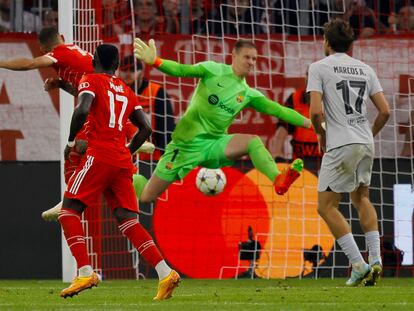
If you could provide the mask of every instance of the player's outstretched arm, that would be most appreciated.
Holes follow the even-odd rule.
[[[130,114],[129,118],[133,125],[134,125],[139,129],[138,131],[131,140],[131,141],[128,146],[129,149],[131,154],[133,154],[138,151],[138,150],[149,137],[151,135],[152,131],[151,127],[142,109],[136,109]]]
[[[18,58],[10,60],[0,61],[0,68],[16,71],[24,71],[42,68],[49,67],[53,65],[53,60],[46,56],[42,56],[35,58],[31,59],[27,58]]]
[[[157,52],[154,40],[151,38],[147,44],[140,39],[135,37],[134,44],[134,54],[137,59],[141,60],[147,64],[155,67],[165,74],[176,77],[187,77],[202,78],[207,72],[205,68],[199,64],[189,65],[185,64],[181,64],[177,62],[169,60],[163,59],[157,57]]]
[[[372,101],[376,107],[378,111],[377,117],[374,121],[372,128],[373,136],[375,137],[384,126],[388,120],[390,116],[390,111],[388,102],[385,97],[383,92],[379,92],[377,93],[370,96],[370,97]]]
[[[299,113],[293,109],[283,106],[278,103],[271,100],[263,96],[256,98],[249,103],[249,106],[259,112],[274,116],[278,118],[295,126],[303,127],[308,129],[311,125],[310,120]]]

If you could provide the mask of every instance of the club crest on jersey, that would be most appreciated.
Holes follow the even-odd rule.
[[[241,94],[237,96],[236,99],[237,103],[239,103],[239,104],[243,102],[244,99],[243,94],[242,96]]]
[[[166,169],[171,170],[173,167],[173,163],[172,162],[168,162],[165,166]]]
[[[89,82],[84,82],[80,84],[79,85],[78,89],[80,90],[86,88],[88,88],[90,86]]]

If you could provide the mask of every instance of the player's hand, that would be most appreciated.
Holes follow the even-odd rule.
[[[319,150],[319,153],[322,154],[326,152],[326,134],[317,134]]]
[[[148,45],[140,39],[135,37],[134,42],[134,54],[136,58],[145,62],[146,64],[153,65],[155,61],[157,56],[157,52],[154,40],[152,39],[149,40]]]
[[[66,145],[64,151],[64,159],[67,160],[69,159],[69,155],[71,152],[73,148],[74,147],[68,147],[70,146]]]
[[[85,140],[80,139],[79,141],[78,138],[75,142],[75,151],[81,155],[82,155],[86,152],[87,148],[87,141]]]
[[[60,80],[59,78],[47,78],[44,83],[44,89],[45,91],[49,91],[53,89],[59,88],[59,84]]]
[[[142,147],[138,148],[137,152],[142,153],[152,154],[153,153],[155,149],[155,145],[150,142],[145,141],[141,146]]]

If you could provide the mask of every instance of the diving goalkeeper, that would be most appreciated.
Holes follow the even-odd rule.
[[[231,65],[209,61],[198,63],[193,65],[181,64],[174,61],[158,58],[154,40],[149,40],[148,45],[137,37],[134,41],[134,51],[135,57],[156,68],[166,74],[177,77],[191,77],[200,79],[198,83],[188,108],[176,127],[172,135],[172,140],[167,146],[165,152],[158,162],[155,171],[148,182],[142,175],[134,175],[134,184],[137,195],[141,202],[153,202],[163,193],[172,182],[184,178],[194,167],[199,166],[210,168],[218,168],[231,165],[236,160],[245,155],[249,155],[255,168],[265,175],[273,182],[275,190],[280,196],[286,193],[292,183],[298,178],[303,167],[302,159],[296,159],[285,171],[281,173],[268,150],[258,136],[249,134],[228,134],[227,131],[237,115],[245,108],[252,108],[259,112],[274,116],[293,125],[307,128],[311,126],[311,121],[292,109],[284,107],[266,97],[258,91],[249,87],[245,79],[248,74],[253,71],[257,57],[257,49],[253,42],[246,40],[238,40],[233,48]]]

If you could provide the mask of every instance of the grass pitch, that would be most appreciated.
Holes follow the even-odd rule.
[[[91,290],[86,290],[73,298],[63,299],[59,297],[60,290],[67,286],[60,281],[6,280],[0,280],[0,310],[131,310],[141,310],[198,311],[213,310],[217,311],[226,310],[311,310],[315,311],[320,310],[414,310],[414,278],[402,278],[398,279],[383,279],[379,285],[375,287],[346,288],[344,285],[345,279],[324,279],[314,280],[310,279],[268,280],[205,280],[183,279],[173,298],[169,300],[157,302],[151,301],[156,292],[157,280],[121,281],[106,281]]]

